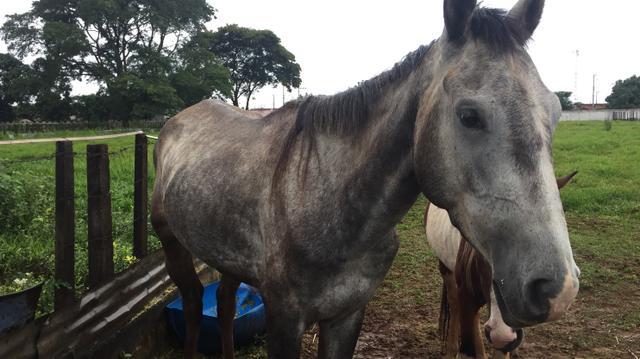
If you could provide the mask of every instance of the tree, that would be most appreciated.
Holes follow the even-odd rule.
[[[570,97],[572,94],[572,92],[562,91],[558,91],[560,92],[555,92],[555,93],[560,101],[561,105],[563,111],[573,110],[575,108],[574,105],[570,99]]]
[[[159,115],[174,111],[184,104],[170,78],[177,71],[187,71],[193,77],[207,79],[205,88],[189,95],[189,102],[200,96],[207,97],[212,95],[224,83],[228,76],[220,64],[210,59],[208,65],[215,67],[190,67],[183,65],[190,62],[182,56],[189,53],[180,51],[190,38],[205,30],[204,24],[214,18],[215,10],[203,0],[35,0],[29,12],[9,16],[0,31],[11,53],[20,58],[28,56],[39,56],[39,69],[47,68],[45,81],[47,85],[40,97],[45,103],[53,99],[53,94],[60,94],[58,101],[72,104],[67,89],[71,80],[86,78],[97,81],[103,89],[102,93],[107,96],[116,104],[123,105],[110,115],[121,119],[126,123],[130,117]],[[182,80],[180,92],[189,92],[188,83]]]
[[[167,56],[173,55],[191,34],[204,30],[204,23],[211,20],[216,11],[203,0],[135,0],[131,1],[113,0],[35,0],[29,12],[9,16],[2,28],[2,33],[10,51],[21,57],[37,54],[52,55],[50,45],[55,44],[61,56],[67,61],[76,63],[84,74],[100,81],[127,73],[132,65],[145,61],[149,53],[161,54]]]
[[[178,55],[179,60],[175,67],[175,71],[168,77],[171,84],[176,90],[179,97],[184,103],[186,107],[195,104],[203,99],[212,97],[227,98],[231,95],[231,85],[229,71],[221,64],[216,55],[209,51],[208,46],[209,36],[207,32],[202,32],[195,36],[179,50]]]
[[[624,80],[618,80],[614,86],[611,95],[606,98],[606,101],[610,108],[640,108],[640,77],[634,75],[631,77]]]
[[[300,75],[300,67],[295,61],[295,56],[282,46],[278,37],[272,32],[268,30],[258,30],[242,27],[234,24],[219,28],[215,33],[209,33],[201,35],[208,37],[210,42],[209,50],[215,54],[229,71],[232,84],[232,90],[229,97],[235,106],[239,106],[239,100],[242,95],[246,98],[245,110],[249,108],[249,104],[252,94],[257,90],[267,85],[274,85],[281,84],[289,90],[300,86],[301,82]]]
[[[32,69],[13,56],[9,54],[0,53],[0,122],[14,120],[17,114],[24,115],[23,108],[19,108],[28,105],[31,97],[35,92],[37,87],[35,74]]]

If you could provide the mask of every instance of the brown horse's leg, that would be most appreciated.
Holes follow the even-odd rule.
[[[351,358],[355,349],[362,324],[364,317],[365,309],[364,307],[348,315],[337,319],[319,322],[320,330],[319,336],[318,355],[318,359],[341,358]]]
[[[191,254],[181,245],[169,228],[167,223],[161,206],[155,196],[152,202],[152,209],[151,218],[152,224],[162,244],[165,255],[165,263],[168,274],[178,288],[183,299],[183,308],[185,316],[186,328],[186,333],[184,353],[185,358],[192,358],[196,355],[200,322],[202,315],[202,302],[203,288],[195,271]]]
[[[240,282],[227,275],[222,275],[220,285],[218,288],[216,295],[218,304],[217,311],[221,332],[221,338],[223,358],[226,359],[234,359],[234,353],[233,328],[233,322],[236,311],[236,292],[240,284]]]
[[[460,329],[461,334],[460,349],[460,353],[472,358],[487,358],[486,353],[484,349],[484,345],[480,329],[480,313],[479,311],[481,307],[469,300],[465,295],[460,295]]]
[[[439,328],[441,338],[443,342],[442,354],[444,358],[455,358],[458,354],[460,335],[460,316],[458,298],[458,289],[454,275],[441,261],[439,267],[443,280],[442,298],[440,315]]]
[[[481,328],[480,317],[480,307],[478,307],[476,313],[474,317],[474,323],[473,327],[474,331],[473,333],[474,337],[474,343],[476,347],[476,356],[479,358],[487,358],[487,355],[485,351],[484,342]]]

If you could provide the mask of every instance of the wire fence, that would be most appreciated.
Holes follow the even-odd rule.
[[[59,131],[92,130],[113,130],[134,129],[157,130],[161,128],[167,120],[161,119],[159,120],[142,120],[130,121],[125,125],[120,121],[84,122],[67,122],[61,123],[51,122],[29,123],[0,123],[0,133],[35,133]]]
[[[0,166],[24,163],[30,163],[37,162],[50,161],[55,160],[56,156],[63,154],[59,152],[54,152],[54,153],[47,155],[32,157],[25,157],[18,159],[6,159],[0,158]],[[122,147],[117,150],[108,152],[110,159],[116,157],[125,155],[129,151],[136,148],[136,145]],[[100,156],[96,155],[88,154],[88,152],[75,152],[74,150],[73,154],[74,158],[79,157],[83,159],[89,159],[94,158]]]
[[[87,142],[74,143],[74,151],[67,153],[57,151],[54,145],[49,151],[47,144],[37,144],[38,151],[30,151],[33,145],[24,143],[11,151],[2,151],[16,146],[0,147],[0,205],[12,210],[0,210],[0,285],[1,295],[3,283],[11,282],[26,272],[31,272],[50,283],[45,288],[40,313],[46,313],[53,308],[53,290],[58,284],[53,279],[54,268],[53,263],[56,201],[73,201],[75,209],[75,241],[65,245],[66,249],[73,245],[75,254],[75,288],[79,294],[88,288],[87,249],[92,243],[112,239],[114,268],[116,272],[122,271],[138,260],[133,252],[134,224],[139,221],[146,223],[149,240],[149,249],[154,250],[160,247],[147,218],[134,215],[134,187],[143,181],[134,177],[135,167],[134,154],[142,145],[122,143],[127,139],[105,138],[109,145],[108,156],[110,176],[110,187],[107,193],[101,195],[103,200],[108,200],[111,204],[112,225],[110,234],[89,238],[87,233],[88,223],[88,201],[96,198],[88,193],[87,165],[94,159],[105,155],[92,153],[85,150],[85,144],[92,144],[94,140],[80,139]],[[56,157],[70,154],[74,160],[74,194],[70,197],[56,197],[55,182]],[[154,175],[152,168],[146,176],[146,181],[152,184]],[[152,151],[146,152],[146,143],[144,148],[148,158]]]

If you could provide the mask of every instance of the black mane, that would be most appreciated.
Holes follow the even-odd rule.
[[[431,47],[431,44],[421,47],[407,55],[391,69],[371,79],[362,82],[357,86],[331,96],[310,96],[300,101],[295,124],[295,131],[296,135],[305,129],[309,132],[316,132],[320,131],[340,135],[345,135],[357,132],[369,117],[369,110],[372,104],[377,102],[385,87],[395,82],[403,80],[422,63],[423,59]]]
[[[378,101],[383,88],[391,84],[404,79],[419,66],[433,43],[421,47],[407,55],[391,69],[371,79],[364,81],[357,86],[331,96],[311,96],[297,101],[298,109],[294,130],[294,136],[304,131],[309,134],[320,131],[333,134],[342,135],[350,134],[358,131],[367,121],[371,104]],[[507,51],[522,47],[526,41],[518,31],[519,27],[512,23],[505,10],[479,7],[474,10],[471,18],[469,28],[470,35],[475,40],[482,41],[498,51]]]
[[[474,11],[471,18],[469,28],[472,38],[476,40],[482,41],[491,47],[499,51],[508,51],[516,49],[525,45],[529,37],[522,32],[520,24],[516,24],[512,19],[507,16],[507,12],[503,9],[485,8],[478,7]]]
[[[313,146],[314,138],[317,133],[327,133],[340,136],[358,133],[368,122],[372,105],[378,102],[386,87],[405,79],[419,67],[435,41],[428,45],[424,45],[407,55],[391,69],[382,73],[371,79],[364,81],[357,86],[331,96],[311,96],[288,103],[286,108],[297,107],[295,124],[288,133],[281,151],[276,168],[275,182],[282,173],[289,158],[291,149],[298,135],[302,134],[307,143],[307,156]],[[506,11],[499,9],[477,7],[474,11],[470,20],[469,33],[474,40],[485,42],[489,46],[499,52],[512,50],[524,46],[527,39],[520,33],[519,26],[508,17]]]

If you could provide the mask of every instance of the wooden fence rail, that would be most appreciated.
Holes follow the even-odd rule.
[[[89,285],[92,289],[112,278],[114,273],[113,252],[112,222],[108,149],[107,144],[99,144],[95,145],[87,145],[87,181],[88,215],[87,219],[88,227],[88,254],[89,276]]]
[[[56,145],[56,171],[55,175],[56,181],[55,234],[55,276],[54,311],[63,308],[73,302],[75,290],[75,279],[74,272],[75,256],[74,250],[75,240],[75,221],[74,188],[73,146],[71,141],[58,141]]]
[[[25,133],[76,130],[102,130],[123,129],[123,124],[119,121],[105,121],[101,122],[70,122],[60,123],[52,122],[40,123],[0,123],[0,132],[7,133]],[[133,129],[160,129],[167,120],[149,120],[147,121],[130,121],[126,127]]]
[[[74,255],[75,235],[73,145],[71,141],[60,141],[56,143],[56,163],[55,283],[53,312],[28,324],[23,328],[0,335],[0,358],[75,357],[116,357],[124,350],[141,350],[135,339],[143,332],[148,333],[158,329],[158,324],[163,320],[162,308],[175,292],[164,266],[164,257],[161,250],[148,254],[148,215],[147,211],[148,201],[148,142],[146,134],[138,133],[136,137],[135,154],[133,240],[134,254],[140,261],[121,273],[114,274],[111,201],[110,195],[108,146],[104,144],[87,145],[88,242],[89,262],[89,291],[76,301],[74,287],[75,259]],[[204,281],[216,279],[216,273],[201,262],[196,260],[196,270]],[[144,349],[147,354],[153,351],[152,346]],[[158,341],[165,340],[162,336],[156,335]]]
[[[134,177],[134,195],[133,236],[133,249],[134,255],[138,258],[142,258],[147,255],[148,249],[148,236],[147,229],[148,223],[147,219],[148,193],[148,142],[146,134],[137,134],[135,138],[135,154]]]

